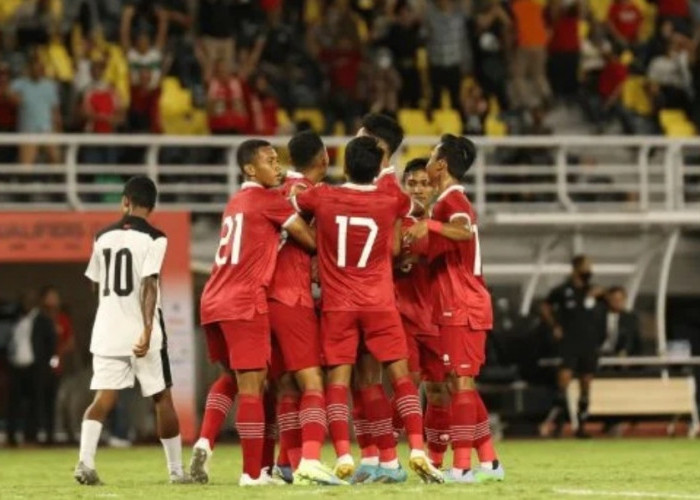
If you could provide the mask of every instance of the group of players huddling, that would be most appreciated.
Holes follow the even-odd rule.
[[[346,182],[336,187],[322,183],[330,160],[321,138],[313,132],[299,132],[288,143],[292,166],[284,175],[274,148],[264,140],[247,140],[239,146],[236,158],[246,180],[224,208],[220,240],[210,277],[201,298],[201,315],[210,359],[224,368],[209,390],[199,439],[194,446],[189,473],[183,472],[181,442],[171,396],[165,334],[160,315],[158,277],[166,246],[165,236],[145,221],[155,205],[156,191],[151,181],[142,177],[129,180],[124,191],[125,218],[98,234],[87,276],[99,285],[100,301],[92,339],[95,399],[84,416],[76,478],[81,484],[99,484],[94,458],[103,420],[114,404],[115,392],[140,380],[143,395],[155,397],[158,432],[165,450],[171,482],[207,482],[214,445],[234,400],[238,401],[235,420],[244,458],[239,485],[399,483],[408,478],[397,456],[397,437],[404,432],[410,449],[409,467],[426,483],[501,481],[505,475],[492,444],[487,411],[473,381],[484,361],[486,336],[492,325],[491,299],[483,279],[476,215],[460,183],[477,156],[474,144],[464,137],[444,135],[428,159],[414,159],[405,166],[401,186],[390,162],[403,140],[402,128],[388,116],[369,114],[357,136],[346,145],[344,167]],[[109,336],[108,312],[116,307],[129,316],[131,337]],[[328,435],[338,456],[332,469],[321,462],[321,449]],[[350,397],[354,432],[362,454],[358,464],[350,453]],[[452,467],[443,472],[443,457],[450,443],[453,451]],[[393,398],[386,394],[381,380],[385,373],[393,388]],[[424,383],[427,405],[423,410],[417,387]],[[312,283],[320,284],[321,301],[314,301]],[[472,467],[472,450],[480,462]]]

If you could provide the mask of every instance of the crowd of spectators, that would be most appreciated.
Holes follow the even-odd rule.
[[[660,132],[660,110],[681,109],[689,121],[700,122],[700,61],[696,36],[700,12],[699,0],[97,0],[3,0],[0,11],[0,131],[43,133],[59,131],[244,134],[267,135],[289,131],[296,126],[312,126],[327,134],[353,132],[361,115],[369,111],[397,114],[402,108],[424,109],[429,119],[437,108],[451,108],[458,112],[466,134],[488,134],[487,116],[506,122],[505,132],[520,133],[539,129],[536,123],[546,112],[560,106],[580,107],[592,126],[604,133],[610,121],[618,121],[626,133]],[[18,153],[21,164],[33,164],[41,147],[25,144]],[[86,151],[88,161],[109,163],[115,160],[109,151]],[[45,146],[47,162],[60,161],[60,150]]]

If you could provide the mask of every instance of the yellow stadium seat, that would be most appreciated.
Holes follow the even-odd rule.
[[[417,68],[420,72],[427,71],[428,67],[428,56],[426,48],[419,48],[416,53],[416,62]]]
[[[504,122],[499,119],[497,115],[493,114],[489,114],[486,119],[484,126],[486,136],[506,136],[508,131],[507,130],[507,126]]]
[[[591,27],[589,22],[585,20],[581,19],[583,20],[580,20],[578,26],[579,36],[581,40],[587,39],[590,32]]]
[[[458,112],[452,109],[448,109],[446,110],[439,110],[434,113],[433,121],[440,135],[450,133],[448,134],[461,135],[463,130],[463,126],[461,118]]]
[[[588,0],[588,8],[594,19],[598,22],[605,22],[612,0]]]
[[[686,114],[683,110],[673,109],[665,109],[660,111],[659,116],[659,120],[663,131],[666,136],[675,137],[690,137],[695,136],[697,132],[693,124],[689,120]]]
[[[325,130],[325,119],[322,113],[318,109],[310,108],[303,108],[295,110],[293,117],[295,122],[308,121],[312,129],[318,133],[323,133]]]
[[[427,119],[425,111],[418,109],[401,109],[398,113],[398,120],[406,135],[424,135],[422,136],[436,135],[438,131],[434,123]]]
[[[0,3],[0,23],[6,21],[12,16],[13,16],[18,7],[21,5],[23,0],[2,0]]]
[[[61,41],[59,37],[52,37],[48,45],[41,48],[40,52],[40,56],[48,70],[47,75],[56,79],[62,82],[71,82],[74,77],[74,72],[73,63],[68,51]]]
[[[276,115],[279,126],[284,127],[288,126],[291,122],[289,115],[286,110],[279,108]]]
[[[646,78],[642,76],[631,76],[624,82],[621,96],[623,105],[628,109],[640,115],[647,116],[652,113],[652,103],[646,89]]]

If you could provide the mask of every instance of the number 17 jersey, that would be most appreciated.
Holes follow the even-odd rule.
[[[408,214],[412,209],[410,197],[399,191],[382,189],[374,185],[360,185],[348,183],[337,187],[322,185],[300,192],[292,200],[299,211],[313,214],[316,222],[316,236],[322,294],[322,311],[387,311],[396,310],[392,266],[392,255],[395,221]]]
[[[222,217],[221,237],[214,259],[214,265],[201,297],[200,308],[201,323],[205,325],[217,322],[242,319],[250,320],[257,314],[267,314],[267,290],[275,269],[281,229],[293,222],[297,215],[291,204],[279,191],[265,188],[255,182],[244,182],[240,191],[229,200]]]

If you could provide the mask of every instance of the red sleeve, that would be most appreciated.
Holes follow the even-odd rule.
[[[412,200],[409,195],[400,190],[396,190],[397,209],[396,214],[397,218],[401,218],[406,217],[410,215],[413,209],[413,204]]]
[[[269,193],[268,199],[264,201],[262,212],[265,217],[276,225],[284,227],[294,219],[297,215],[297,214],[292,205],[279,191],[272,190],[266,193]]]
[[[318,186],[307,189],[296,194],[291,200],[295,209],[299,212],[315,213],[317,207],[319,196],[319,191],[323,186]]]
[[[441,212],[441,220],[444,222],[449,222],[457,218],[467,218],[470,225],[476,223],[471,205],[465,196],[460,193],[453,193],[444,200]]]

